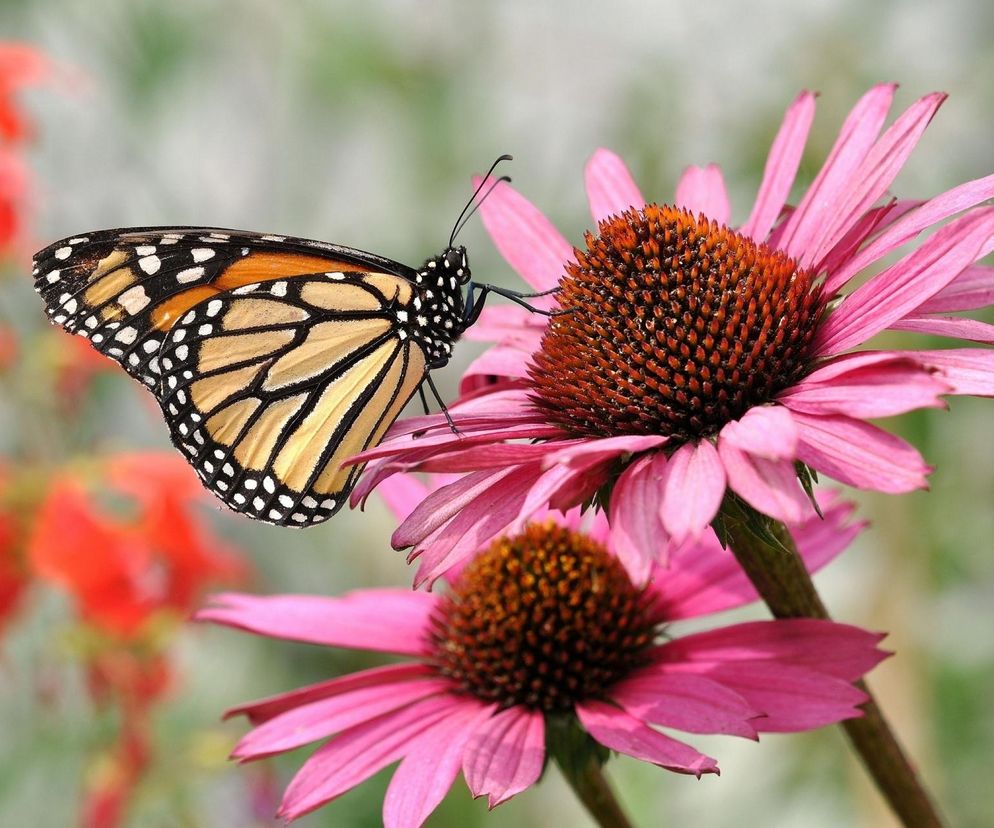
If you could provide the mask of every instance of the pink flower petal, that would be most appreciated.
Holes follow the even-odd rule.
[[[573,259],[573,247],[535,206],[503,181],[496,186],[479,208],[483,222],[495,245],[507,262],[535,291],[547,291],[556,287],[564,271],[565,264]],[[477,176],[473,182],[475,187],[481,181]]]
[[[724,734],[756,739],[756,732],[750,721],[761,714],[747,703],[743,697],[726,687],[703,676],[666,672],[649,666],[611,688],[610,698],[639,720],[691,733]]]
[[[793,463],[789,460],[773,461],[750,455],[719,439],[718,451],[725,468],[729,487],[756,509],[778,520],[794,523],[799,521],[811,508],[797,478]]]
[[[489,718],[495,706],[476,709],[468,705],[463,709],[457,710],[434,727],[431,732],[423,733],[413,741],[390,782],[385,796],[383,810],[384,828],[419,828],[444,798],[460,770],[466,745],[482,719]]]
[[[871,243],[826,280],[825,289],[828,295],[833,295],[839,290],[856,274],[913,238],[923,231],[956,214],[994,197],[994,174],[958,186],[931,199],[896,222]]]
[[[731,553],[722,548],[713,533],[707,533],[698,543],[686,543],[672,550],[668,569],[656,571],[650,585],[654,598],[654,609],[662,622],[701,616],[748,604],[758,599],[755,589]],[[862,529],[864,524],[847,524],[853,510],[852,504],[836,500],[823,494],[819,499],[825,519],[815,516],[789,528],[809,571],[817,571],[845,549]]]
[[[544,766],[545,756],[545,728],[543,715],[520,706],[515,706],[502,710],[478,726],[463,754],[463,774],[474,797],[486,795],[491,809],[538,782]]]
[[[858,706],[867,700],[867,696],[847,681],[812,669],[785,664],[757,662],[741,662],[716,665],[708,669],[706,675],[738,693],[753,707],[763,712],[763,716],[752,721],[758,732],[800,732],[862,716],[862,710]]]
[[[674,639],[659,646],[656,651],[658,661],[669,666],[764,662],[803,667],[849,681],[859,678],[889,655],[877,647],[884,636],[850,625],[815,619],[781,619],[774,621],[757,621],[731,625]]]
[[[889,327],[890,330],[895,330],[941,336],[988,344],[994,344],[994,325],[976,320],[953,317],[942,317],[920,316],[915,315],[903,318]]]
[[[429,494],[428,488],[419,479],[407,474],[397,474],[384,481],[378,486],[377,490],[394,516],[401,522],[407,518],[410,514]]]
[[[915,314],[938,313],[946,313],[984,308],[994,305],[994,267],[983,265],[975,265],[965,269],[941,290],[915,309]]]
[[[803,263],[810,264],[818,262],[837,244],[859,218],[884,194],[907,160],[932,118],[947,96],[943,93],[933,93],[918,100],[902,114],[874,145],[854,172],[846,189],[835,209],[826,216],[828,220],[818,245],[811,250]]]
[[[748,454],[770,460],[794,459],[796,455],[797,431],[789,411],[777,404],[751,407],[739,420],[727,423],[720,432],[719,442],[723,441]]]
[[[778,397],[779,401],[791,410],[819,415],[844,414],[859,418],[867,418],[891,416],[922,408],[946,408],[941,396],[949,391],[949,387],[931,372],[906,357],[881,364],[855,368],[826,382],[816,382],[812,374]]]
[[[662,473],[663,483],[662,501],[659,505],[659,513],[664,527],[675,545],[687,539],[699,539],[709,526],[717,512],[725,493],[726,479],[724,468],[715,447],[709,440],[703,439],[694,444],[686,443],[671,456]]]
[[[665,455],[658,453],[641,458],[630,465],[619,478],[612,493],[609,513],[611,549],[625,567],[633,581],[638,584],[644,583],[648,577],[653,563],[658,560],[664,565],[668,542],[667,534],[659,514],[659,506],[662,495],[661,475],[666,463]]]
[[[832,274],[847,265],[857,252],[870,237],[890,226],[907,213],[920,207],[923,202],[919,200],[902,200],[892,199],[888,204],[869,210],[860,217],[846,234],[827,252],[819,266],[829,274],[828,281],[832,281]]]
[[[714,759],[698,752],[688,745],[657,732],[622,710],[602,702],[590,701],[576,706],[576,712],[581,723],[594,739],[608,748],[679,773],[692,774],[698,777],[705,773],[718,773],[718,766]]]
[[[519,344],[525,347],[533,343],[538,344],[547,325],[548,318],[516,305],[486,305],[477,320],[461,337],[475,341],[487,341]]]
[[[709,219],[716,221],[719,225],[727,225],[730,218],[730,206],[727,191],[720,168],[714,164],[710,164],[706,167],[690,166],[683,173],[676,189],[675,204],[695,214],[702,213]]]
[[[943,227],[918,248],[847,296],[819,327],[814,344],[814,353],[818,355],[835,354],[859,345],[913,311],[916,307],[939,291],[979,257],[994,236],[994,208],[977,210]]]
[[[646,202],[621,158],[611,151],[602,148],[597,150],[588,162],[585,169],[586,190],[591,211],[595,224],[614,215],[618,215],[631,207],[642,208]]]
[[[578,467],[584,465],[630,454],[635,454],[657,448],[667,442],[667,437],[653,435],[624,435],[608,438],[590,438],[561,444],[562,448],[548,454],[543,464],[545,468],[558,464]]]
[[[925,477],[931,470],[916,449],[898,437],[860,420],[842,415],[819,416],[795,412],[794,416],[799,428],[798,458],[812,468],[854,487],[893,493],[900,493],[928,487]]]
[[[243,704],[225,711],[223,719],[227,719],[239,715],[245,715],[253,725],[258,725],[297,707],[354,690],[374,686],[381,686],[435,675],[431,668],[421,663],[407,663],[370,669],[305,686],[294,690]]]
[[[764,170],[763,177],[751,215],[740,229],[741,233],[759,242],[765,241],[787,200],[797,172],[815,112],[815,95],[807,91],[800,93],[787,109],[783,122],[772,144]]]
[[[950,394],[959,395],[994,396],[994,351],[985,349],[970,348],[905,352],[910,356],[937,371],[943,380],[951,386]]]
[[[214,605],[198,612],[195,617],[198,621],[209,621],[267,636],[323,645],[420,656],[425,651],[424,632],[436,601],[433,596],[399,589],[369,589],[352,592],[337,598],[301,595],[256,596],[232,593],[214,595],[210,598]]]
[[[470,707],[479,708],[479,703],[467,697],[450,695],[433,697],[398,710],[344,732],[317,750],[301,767],[286,790],[278,815],[286,820],[293,820],[331,801],[406,754],[412,741],[422,733],[429,731],[457,711]]]
[[[810,265],[805,256],[816,245],[825,224],[849,185],[853,173],[862,162],[876,139],[885,120],[896,88],[893,84],[875,86],[859,100],[847,118],[828,157],[796,209],[786,221],[776,246],[791,256]]]
[[[448,679],[418,679],[411,681],[390,683],[359,688],[302,705],[281,714],[256,727],[242,738],[232,752],[232,757],[244,761],[258,759],[291,750],[375,719],[381,716],[429,697],[449,692],[454,688]]]

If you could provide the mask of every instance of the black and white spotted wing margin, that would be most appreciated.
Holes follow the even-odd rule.
[[[191,307],[170,330],[159,354],[162,377],[160,401],[173,441],[191,463],[206,486],[234,510],[276,525],[303,526],[326,520],[342,506],[361,469],[341,466],[342,461],[377,443],[426,376],[425,352],[409,335],[407,308],[414,297],[410,281],[385,273],[333,272],[238,287]]]

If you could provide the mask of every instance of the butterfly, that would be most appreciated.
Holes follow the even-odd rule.
[[[375,254],[335,244],[286,236],[197,227],[152,227],[103,230],[61,239],[35,255],[33,276],[51,321],[81,336],[151,390],[160,405],[173,442],[196,471],[205,486],[233,510],[275,525],[303,527],[324,521],[342,508],[362,469],[342,462],[377,443],[426,380],[441,403],[428,372],[445,365],[459,336],[476,320],[488,293],[495,292],[522,303],[527,295],[473,282],[465,248],[454,246],[455,236],[469,218],[480,186],[457,220],[446,248],[416,269]]]

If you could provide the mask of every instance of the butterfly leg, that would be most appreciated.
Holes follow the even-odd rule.
[[[453,434],[461,437],[463,433],[456,426],[450,414],[446,405],[432,379],[430,373],[424,377],[435,399],[439,405]],[[422,400],[424,400],[423,391],[422,393]],[[427,404],[425,406],[427,412]]]
[[[520,292],[488,284],[479,284],[471,282],[468,289],[464,315],[466,328],[476,322],[484,306],[487,296],[492,293],[504,297],[534,313],[547,316],[556,316],[562,311],[556,310],[552,311],[542,310],[531,305],[525,300],[553,294],[558,291],[558,287],[542,292],[530,293]]]

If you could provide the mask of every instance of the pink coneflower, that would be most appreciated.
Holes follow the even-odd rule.
[[[949,314],[989,306],[994,298],[994,269],[974,263],[994,248],[994,208],[975,206],[994,195],[994,176],[967,183],[924,202],[894,200],[887,190],[945,96],[933,93],[917,101],[878,137],[896,87],[876,86],[853,108],[827,160],[796,207],[786,205],[814,114],[814,94],[804,92],[794,101],[773,144],[754,206],[744,224],[731,230],[728,196],[718,167],[689,168],[678,185],[674,205],[647,204],[622,161],[608,150],[598,149],[586,167],[587,192],[597,229],[575,250],[538,210],[507,185],[499,185],[480,208],[487,229],[509,263],[539,292],[556,288],[563,313],[548,320],[518,307],[489,307],[471,334],[500,342],[471,367],[463,383],[463,398],[450,408],[460,434],[450,432],[442,416],[398,423],[381,446],[360,456],[374,462],[356,498],[393,472],[414,469],[465,474],[416,510],[394,536],[395,546],[447,551],[448,565],[512,523],[526,521],[535,509],[572,506],[594,498],[608,509],[617,548],[633,576],[640,577],[673,546],[700,535],[716,516],[727,490],[776,520],[798,521],[809,507],[805,489],[812,470],[858,488],[897,493],[925,487],[929,468],[913,446],[866,420],[944,404],[944,394],[994,395],[994,351],[980,348],[939,350],[854,350],[883,330],[912,331],[992,344],[994,326]],[[958,213],[917,247],[860,284],[854,280],[886,256]]]
[[[429,594],[398,589],[361,590],[340,597],[221,595],[196,617],[273,637],[405,656],[406,661],[337,678],[234,708],[228,715],[245,714],[255,727],[236,746],[233,756],[248,762],[328,739],[300,768],[284,795],[279,815],[291,820],[325,804],[400,759],[384,801],[384,821],[387,826],[420,826],[442,799],[461,770],[473,796],[487,795],[491,808],[539,781],[546,760],[547,730],[571,721],[600,745],[677,772],[697,775],[719,772],[716,760],[653,728],[658,725],[692,733],[721,733],[755,739],[759,732],[796,732],[859,716],[864,694],[851,684],[881,660],[878,635],[824,620],[758,621],[673,638],[667,623],[748,603],[757,597],[746,578],[712,534],[682,548],[645,588],[635,585],[610,550],[605,519],[599,514],[585,531],[576,510],[500,538],[468,563],[447,589]],[[848,522],[849,505],[825,500],[825,518],[794,526],[794,535],[810,568],[816,569],[838,554],[861,528]],[[403,517],[425,493],[418,483],[402,476],[386,485],[393,508]]]

